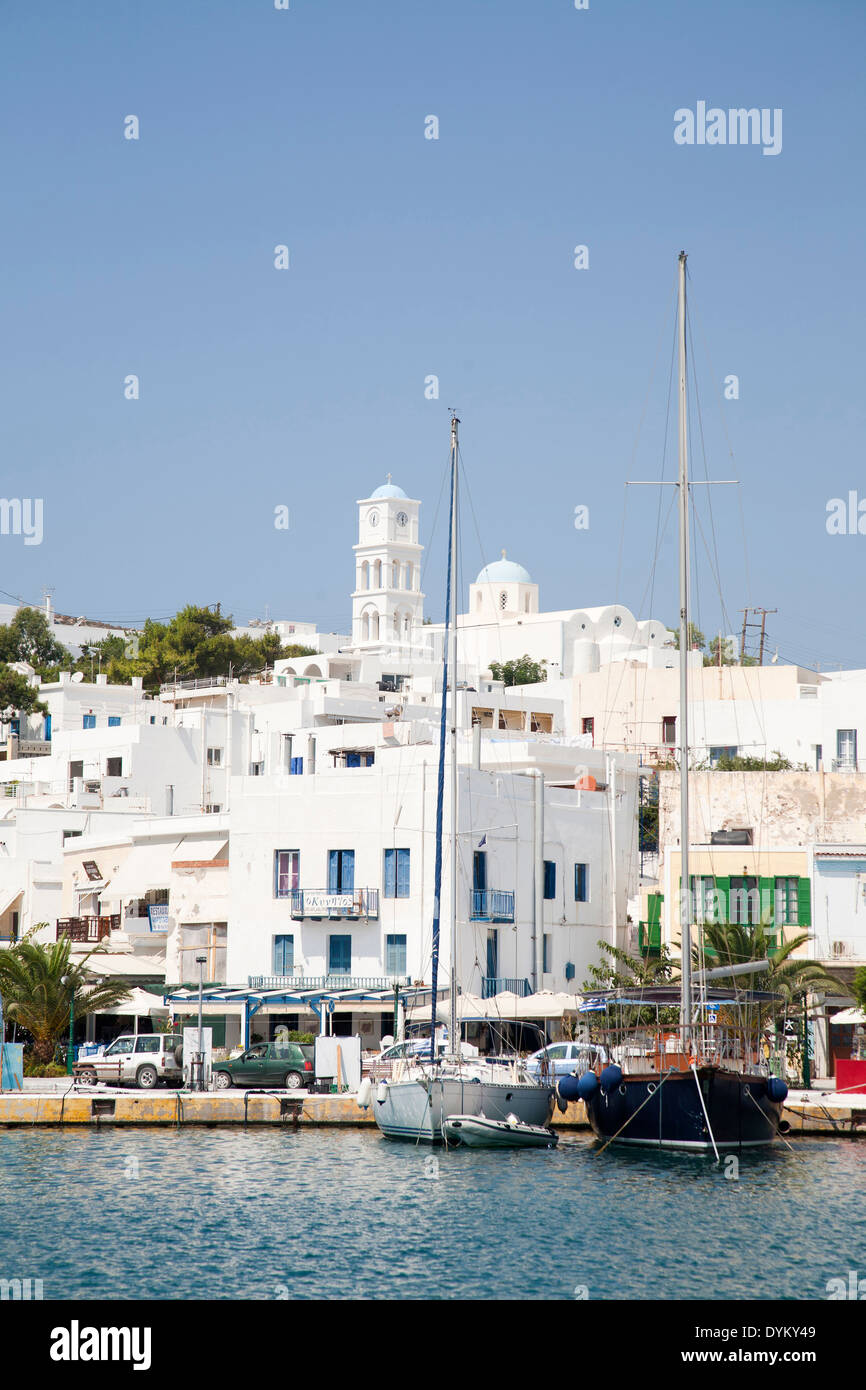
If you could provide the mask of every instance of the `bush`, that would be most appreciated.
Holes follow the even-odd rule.
[[[288,1035],[289,1041],[300,1044],[304,1044],[308,1045],[313,1044],[315,1039],[313,1033],[304,1032],[300,1032],[296,1030],[291,1030]]]
[[[39,1078],[44,1077],[56,1077],[68,1075],[64,1066],[54,1062],[45,1064],[34,1060],[31,1055],[25,1054],[23,1064],[23,1076]]]

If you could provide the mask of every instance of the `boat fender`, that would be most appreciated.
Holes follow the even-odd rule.
[[[600,1077],[600,1083],[602,1091],[607,1092],[611,1091],[620,1085],[623,1075],[621,1068],[615,1064],[610,1064],[602,1069]]]
[[[369,1077],[364,1077],[360,1084],[357,1095],[357,1104],[362,1110],[366,1110],[370,1104],[372,1093],[372,1084]]]
[[[776,1103],[782,1103],[787,1098],[788,1092],[788,1088],[784,1080],[778,1077],[772,1077],[768,1080],[767,1087],[768,1095],[770,1100]]]
[[[580,1095],[579,1088],[579,1081],[577,1077],[573,1075],[568,1075],[561,1078],[558,1084],[557,1093],[566,1103],[578,1100]]]
[[[563,1098],[558,1089],[555,1094],[556,1105],[560,1113],[566,1113],[568,1102]]]
[[[509,1113],[506,1117],[506,1122],[509,1126],[514,1127],[520,1124],[517,1116],[513,1113]]]
[[[599,1084],[597,1074],[593,1071],[587,1071],[578,1079],[578,1093],[580,1098],[585,1102],[589,1100],[596,1092]]]
[[[383,1104],[387,1098],[388,1092],[388,1086],[386,1081],[380,1081],[377,1088],[376,1098],[379,1105]]]

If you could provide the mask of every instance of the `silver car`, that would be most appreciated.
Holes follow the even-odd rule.
[[[180,1086],[183,1079],[183,1046],[181,1037],[174,1034],[141,1034],[137,1035],[122,1035],[96,1054],[82,1059],[74,1067],[75,1078],[86,1084],[102,1082],[137,1086],[142,1089],[152,1089],[162,1082]]]
[[[550,1080],[554,1082],[561,1077],[574,1074],[578,1075],[608,1061],[605,1048],[591,1044],[570,1041],[551,1044],[531,1055],[526,1061],[526,1069],[529,1074],[539,1080]]]

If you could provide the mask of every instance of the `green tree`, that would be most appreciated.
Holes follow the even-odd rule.
[[[22,713],[36,713],[47,714],[49,708],[39,697],[38,688],[30,685],[26,677],[5,664],[0,664],[0,719],[6,721],[14,715]]]
[[[816,991],[838,993],[839,983],[819,964],[807,958],[795,958],[794,953],[811,937],[809,933],[801,933],[775,946],[775,930],[766,922],[755,924],[707,923],[702,927],[706,968],[738,965],[768,959],[768,968],[745,977],[719,976],[712,985],[725,987],[729,980],[744,989],[771,992],[780,996],[779,1001],[767,1005],[763,1012],[767,1021],[800,1012],[805,997]],[[695,968],[701,968],[699,949],[695,944],[692,952]]]
[[[490,668],[493,679],[503,681],[506,686],[522,685],[542,682],[547,680],[546,659],[539,662],[533,661],[527,653],[520,657],[502,663],[490,662]]]
[[[590,994],[601,990],[620,989],[632,989],[640,986],[666,984],[672,980],[673,964],[668,948],[663,945],[658,955],[634,956],[600,939],[597,944],[601,953],[599,962],[588,967],[589,978],[583,982],[582,991]]]
[[[689,622],[688,628],[689,634],[689,646],[691,650],[704,650],[706,645],[706,641],[704,633],[700,631],[693,622]],[[673,640],[666,645],[673,646],[675,650],[679,650],[679,629],[667,628]]]
[[[714,766],[716,771],[776,771],[791,770],[794,765],[777,750],[768,757],[764,758],[750,755],[721,755]]]
[[[17,610],[10,624],[0,626],[0,661],[11,662],[21,661],[28,662],[36,671],[41,671],[63,661],[68,655],[67,651],[54,637],[44,613],[37,609],[24,607]]]
[[[40,1063],[51,1063],[57,1043],[68,1031],[71,1002],[76,1019],[97,1012],[107,1012],[130,996],[129,987],[114,976],[95,981],[87,963],[100,952],[94,950],[80,962],[70,963],[70,938],[44,944],[32,939],[34,932],[48,924],[41,923],[18,943],[0,954],[0,994],[3,998],[6,1016],[31,1035],[33,1058]]]
[[[858,1007],[862,1010],[866,1011],[866,966],[858,968],[855,972],[853,979],[852,992]]]

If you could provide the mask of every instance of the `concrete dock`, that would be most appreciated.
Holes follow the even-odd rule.
[[[361,1111],[353,1094],[314,1095],[259,1090],[200,1093],[172,1090],[141,1091],[108,1087],[68,1089],[64,1090],[9,1092],[0,1093],[0,1127],[47,1125],[137,1125],[170,1126],[190,1125],[233,1126],[257,1125],[308,1126],[374,1126],[372,1109]],[[819,1092],[791,1092],[783,1109],[784,1134],[792,1139],[804,1135],[866,1136],[866,1096]],[[583,1101],[570,1103],[564,1113],[555,1110],[551,1125],[561,1131],[589,1129]]]

